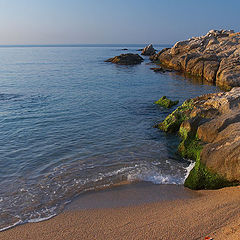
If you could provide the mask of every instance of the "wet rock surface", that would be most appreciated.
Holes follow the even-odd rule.
[[[200,77],[219,86],[229,89],[233,87],[240,86],[240,32],[236,33],[232,30],[211,30],[204,36],[198,37],[194,37],[188,40],[178,42],[171,48],[166,48],[149,58],[153,61],[159,62],[169,68],[179,71],[184,72],[197,77]]]
[[[195,189],[211,189],[238,184],[240,183],[240,87],[236,87],[229,92],[223,92],[205,95],[192,99],[188,100],[171,114],[161,123],[157,126],[162,130],[168,132],[178,132],[182,139],[178,149],[180,154],[184,157],[192,159],[196,161],[195,167],[193,168],[185,182],[185,186]]]
[[[155,105],[156,104],[162,107],[166,108],[170,108],[178,104],[179,102],[178,100],[174,101],[173,101],[165,96],[164,96],[159,99],[160,100],[155,101]]]

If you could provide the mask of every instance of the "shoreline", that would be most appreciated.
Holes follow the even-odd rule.
[[[101,189],[101,191],[93,191],[83,194],[66,207],[65,211],[56,216],[41,222],[29,223],[14,227],[0,233],[0,239],[23,239],[102,239],[203,239],[208,236],[218,239],[240,239],[240,217],[240,211],[239,207],[240,199],[240,186],[225,188],[218,190],[210,190],[192,191],[181,186],[171,185],[155,185],[141,182],[139,183],[128,184],[109,189]],[[202,149],[202,145],[197,145],[197,152],[191,153],[195,156],[189,156],[187,148],[190,140],[199,143],[198,135],[194,126],[194,135],[192,140],[189,136],[191,135],[185,128],[184,124],[191,118],[186,115],[183,122],[178,122],[181,135],[183,139],[180,146],[184,157],[196,160],[195,168],[191,172],[191,184],[184,185],[196,189],[213,189],[230,185],[227,183],[214,172],[213,173],[204,165],[200,165]],[[184,110],[188,112],[195,110],[191,102]],[[210,95],[217,98],[216,103],[220,102],[220,98],[224,93]],[[235,95],[234,88],[230,93],[238,100],[239,95]],[[214,113],[210,118],[215,119],[219,115]],[[224,109],[220,113],[226,110],[232,110],[229,103],[229,109]],[[197,117],[197,124],[202,123]],[[191,121],[189,125],[193,129]],[[172,132],[166,129],[165,132]],[[209,94],[206,99],[210,99]],[[240,139],[236,137],[236,142]]]
[[[36,223],[29,223],[15,227],[6,231],[0,232],[0,239],[9,239],[13,240],[18,239],[42,239],[46,240],[55,239],[127,239],[202,239],[208,235],[216,239],[239,239],[240,233],[239,229],[240,223],[240,211],[239,207],[240,201],[240,186],[225,188],[217,190],[210,190],[192,191],[181,186],[156,185],[152,187],[148,184],[137,184],[134,186],[122,186],[114,188],[114,190],[103,190],[86,194],[78,198],[61,214],[48,220]],[[166,192],[173,196],[172,198],[164,199],[160,197]],[[122,199],[127,199],[126,203],[121,202]],[[140,196],[144,201],[139,201]],[[128,195],[131,191],[132,195]],[[82,202],[82,206],[78,203]]]

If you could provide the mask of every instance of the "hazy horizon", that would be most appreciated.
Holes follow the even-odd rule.
[[[210,29],[232,29],[239,32],[239,27],[240,17],[238,13],[240,6],[240,2],[236,0],[222,1],[224,0],[204,0],[200,2],[189,0],[168,0],[170,1],[156,0],[141,1],[133,0],[129,1],[125,0],[120,1],[104,0],[90,0],[87,2],[83,0],[64,0],[60,1],[54,0],[49,1],[45,0],[40,1],[34,0],[30,1],[26,0],[19,1],[15,0],[0,0],[0,28],[1,32],[0,45],[67,45],[90,44],[145,44],[149,43],[158,44],[172,44],[177,41],[187,39],[193,36],[198,36],[206,34]]]

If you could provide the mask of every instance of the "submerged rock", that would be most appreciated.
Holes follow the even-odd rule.
[[[178,99],[177,101],[173,101],[169,99],[165,96],[161,97],[158,101],[155,101],[155,104],[157,104],[165,108],[171,108],[173,106],[178,104],[179,103]]]
[[[155,72],[165,72],[165,71],[162,67],[159,67],[155,68],[149,68]]]
[[[152,44],[151,44],[147,46],[142,50],[142,51],[141,55],[150,56],[155,54],[156,50],[154,49]]]
[[[200,77],[219,86],[229,89],[233,87],[240,86],[240,33],[236,33],[232,30],[211,30],[204,36],[198,37],[194,37],[188,40],[177,42],[171,49],[167,48],[162,50],[158,53],[150,57],[151,60],[159,62],[165,66],[174,70],[184,72],[194,76]]]
[[[163,122],[157,125],[162,130],[168,132],[177,132],[181,136],[182,140],[178,148],[179,153],[186,158],[192,159],[196,161],[195,165],[185,182],[185,186],[194,189],[212,189],[239,184],[240,182],[240,96],[240,88],[234,88],[229,92],[224,92],[205,95],[192,99],[186,101],[166,118]]]
[[[116,64],[125,65],[129,65],[140,64],[143,60],[143,58],[137,54],[128,53],[126,54],[122,54],[118,56],[116,56],[105,61],[106,62],[111,62]]]

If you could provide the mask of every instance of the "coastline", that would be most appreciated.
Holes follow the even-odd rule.
[[[172,186],[151,187],[147,186],[145,190],[141,188],[133,190],[131,185],[130,189],[124,185],[117,189],[104,189],[100,191],[87,193],[81,196],[62,213],[52,219],[36,223],[30,223],[16,227],[0,233],[0,239],[19,239],[19,235],[23,239],[121,239],[203,239],[206,235],[219,239],[239,239],[240,234],[238,230],[240,225],[239,219],[240,211],[239,207],[240,199],[239,186],[221,190],[195,191],[187,190],[181,186],[180,187]],[[223,113],[228,110],[229,114],[226,119],[222,118],[221,125],[219,129],[224,130],[227,125],[222,123],[235,124],[238,118],[238,112],[236,112],[236,120],[228,122],[233,115],[239,98],[238,90],[235,88],[228,93],[232,94],[229,99],[220,97],[230,94],[226,93],[221,93],[206,95],[204,100],[199,96],[196,101],[203,100],[208,101],[211,95],[217,104],[222,106],[218,109],[211,98],[211,104],[207,104],[204,114],[200,114],[196,110],[192,100],[183,104],[179,109],[188,112],[189,116],[184,112],[180,122],[177,118],[178,130],[183,140],[180,144],[178,148],[184,157],[196,160],[195,168],[190,173],[191,179],[190,184],[184,184],[192,189],[213,189],[226,186],[235,186],[237,180],[233,179],[228,180],[214,172],[211,172],[209,167],[202,164],[202,143],[200,145],[201,136],[206,139],[204,142],[212,143],[212,135],[210,140],[208,140],[204,130],[200,136],[197,131],[199,126],[197,125],[206,124],[206,119],[219,120],[215,117]],[[164,126],[164,121],[158,126],[161,130],[166,124],[166,132],[176,132],[176,125],[174,121],[174,131],[168,131],[169,120]],[[210,148],[219,150],[223,146],[227,146],[230,149],[228,141],[226,145],[221,144],[219,148]],[[239,139],[238,136],[233,140],[238,144]],[[212,114],[205,114],[208,110]],[[191,116],[192,110],[196,111]],[[194,121],[188,121],[193,117]],[[190,126],[190,130],[184,125]],[[208,108],[212,104],[212,109]],[[209,154],[206,159],[210,159]],[[188,151],[189,146],[192,148]],[[208,125],[208,129],[212,129]]]
[[[122,186],[118,187],[113,190],[104,190],[90,194],[86,194],[81,198],[76,199],[75,206],[74,204],[63,213],[49,220],[41,222],[24,224],[0,233],[0,239],[36,239],[34,240],[42,239],[46,240],[51,239],[122,239],[203,239],[208,235],[216,239],[239,239],[240,233],[239,229],[240,223],[240,211],[239,207],[240,201],[240,187],[231,187],[218,190],[210,190],[192,191],[188,189],[184,190],[183,186],[173,186],[155,185],[155,187],[140,185],[127,188],[130,186]],[[157,194],[156,187],[159,187],[159,197],[164,191],[172,194],[177,193],[174,197],[168,199],[154,198]],[[114,199],[127,199],[127,201],[120,206],[108,204],[114,203]],[[152,200],[144,203],[138,201],[140,195],[144,199],[151,199],[152,194]],[[188,194],[184,195],[179,199],[176,195],[186,190]],[[82,207],[77,203],[85,202]],[[133,195],[128,195],[131,191]],[[180,192],[176,192],[177,188]],[[98,203],[98,207],[94,204]]]

